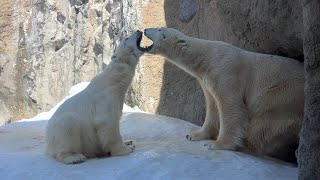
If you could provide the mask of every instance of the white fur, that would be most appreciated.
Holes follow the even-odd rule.
[[[196,78],[203,89],[207,105],[207,109],[205,121],[201,129],[186,136],[190,140],[217,139],[209,144],[209,149],[220,149],[235,150],[239,148],[246,147],[258,152],[277,156],[279,150],[287,145],[297,143],[298,141],[298,135],[303,119],[304,85],[303,64],[292,59],[278,56],[256,53],[243,50],[224,42],[206,40],[189,37],[174,29],[170,28],[153,28],[145,30],[145,35],[153,41],[153,47],[148,53],[163,55],[166,59],[184,70]]]
[[[50,156],[64,163],[69,164],[80,163],[84,161],[88,158],[98,157],[108,155],[125,155],[130,153],[135,149],[132,141],[123,142],[119,129],[119,122],[122,112],[124,96],[132,80],[138,60],[143,53],[137,49],[137,45],[138,31],[126,39],[121,43],[112,57],[112,61],[102,73],[96,76],[84,90],[66,101],[61,105],[49,121],[46,130],[46,142],[47,144],[46,153]]]

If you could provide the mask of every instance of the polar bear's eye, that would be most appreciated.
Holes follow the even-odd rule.
[[[161,31],[161,29],[160,29],[157,31]]]
[[[124,39],[127,41],[128,39],[129,38]]]
[[[177,43],[186,43],[186,41],[182,39],[180,39],[180,41],[179,39]]]

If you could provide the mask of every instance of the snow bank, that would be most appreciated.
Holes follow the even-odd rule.
[[[33,121],[37,121],[46,119],[50,119],[51,117],[60,105],[68,99],[78,93],[84,89],[88,86],[89,82],[83,82],[79,83],[70,88],[69,93],[69,95],[67,96],[62,100],[55,106],[49,111],[47,112],[40,113],[36,116],[32,118],[28,119],[24,119],[20,120],[20,122]],[[132,108],[124,104],[123,111],[126,112],[144,112],[137,107]]]
[[[261,159],[237,152],[225,151],[209,151],[203,145],[206,141],[198,142],[191,142],[186,140],[185,135],[189,132],[198,128],[196,125],[177,119],[164,116],[142,113],[138,113],[139,110],[124,106],[124,113],[121,123],[121,131],[124,138],[133,140],[136,146],[136,150],[131,154],[127,156],[115,157],[111,157],[100,159],[92,159],[82,164],[70,165],[66,165],[49,158],[44,155],[45,141],[44,136],[46,123],[60,103],[49,112],[39,114],[34,118],[13,123],[0,127],[0,179],[110,179],[114,179],[118,180],[125,179],[137,180],[146,179],[225,179],[249,180],[252,179],[256,180],[283,179],[297,179],[297,168]],[[69,97],[73,94],[84,88],[85,84],[81,84],[71,90]]]

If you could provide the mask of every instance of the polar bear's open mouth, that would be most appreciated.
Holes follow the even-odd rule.
[[[150,46],[141,47],[141,42],[143,34],[143,33],[139,31],[139,36],[137,40],[137,47],[139,50],[144,52],[149,51],[152,49],[153,45],[152,43]],[[149,36],[148,38],[150,39]]]

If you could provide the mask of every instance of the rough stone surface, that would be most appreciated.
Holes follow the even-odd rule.
[[[0,124],[32,116],[41,111],[44,111],[49,109],[58,102],[67,94],[69,88],[76,83],[83,81],[90,81],[92,77],[101,71],[104,66],[108,64],[111,55],[115,47],[123,36],[132,31],[137,29],[138,25],[135,3],[131,0],[118,1],[93,0],[5,0],[0,3],[1,7],[0,14],[0,114]]]
[[[179,13],[179,19],[184,22],[189,22],[194,16],[198,10],[199,8],[197,2],[194,0],[182,0],[180,4]]]
[[[0,12],[0,67],[1,71],[0,76],[0,124],[3,124],[5,120],[8,121],[12,119],[18,119],[26,116],[31,113],[34,113],[35,106],[31,98],[26,98],[26,93],[23,89],[28,86],[28,79],[25,75],[28,69],[31,65],[31,63],[27,61],[28,57],[26,45],[26,33],[30,31],[30,16],[31,3],[28,1],[3,0],[0,4],[1,5]]]
[[[135,79],[132,85],[132,91],[130,92],[135,92],[133,97],[135,98],[135,103],[130,105],[138,105],[142,110],[147,111],[152,113],[156,112],[159,103],[161,92],[162,83],[164,59],[162,57],[145,54],[141,59],[137,71]],[[141,22],[143,28],[157,27],[161,27],[166,25],[165,21],[164,10],[164,0],[149,0],[144,2],[141,6]],[[146,41],[143,38],[143,44],[151,43],[150,41]]]
[[[314,0],[303,0],[303,14],[304,42],[305,64],[305,109],[304,120],[300,136],[300,141],[297,155],[299,168],[299,180],[313,180],[320,179],[320,154],[319,150],[320,146],[320,98],[320,94],[319,90],[320,86],[320,10],[320,1]]]
[[[180,20],[178,10],[182,5],[183,1],[178,1],[164,0],[164,4],[166,25],[177,29],[190,36],[196,37],[204,39],[225,41],[244,49],[262,53],[274,54],[296,58],[300,60],[303,59],[303,54],[301,30],[302,24],[302,11],[298,0],[287,0],[283,1],[265,0],[246,0],[224,1],[213,0],[197,1],[199,9],[192,19],[187,23]],[[191,77],[167,61],[164,66],[163,80],[163,84],[161,92],[159,106],[157,110],[158,113],[183,119],[201,125],[204,119],[205,111],[205,104],[202,91],[196,80]]]
[[[81,81],[88,81],[108,64],[112,52],[123,36],[138,29],[166,26],[175,28],[191,36],[207,39],[226,41],[241,48],[258,52],[282,55],[302,59],[303,55],[301,31],[302,23],[302,13],[299,1],[249,0],[222,1],[214,0],[206,0],[202,1],[190,0],[173,1],[168,0],[33,0],[2,0],[0,4],[0,60],[0,124],[13,120],[30,117],[39,112],[49,109],[66,95],[70,86]],[[137,105],[143,110],[180,118],[201,125],[205,114],[205,105],[202,90],[194,79],[173,65],[164,61],[162,57],[158,56],[145,55],[141,59],[136,71],[135,77],[126,99],[130,105]]]

